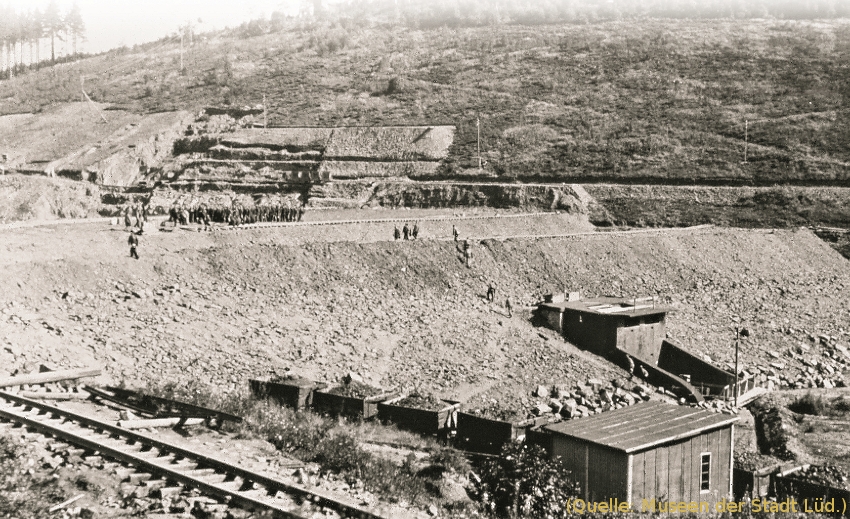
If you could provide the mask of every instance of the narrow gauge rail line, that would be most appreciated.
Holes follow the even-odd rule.
[[[348,504],[326,494],[276,480],[209,456],[67,410],[2,391],[0,391],[0,419],[21,424],[27,428],[130,465],[144,472],[199,490],[205,494],[219,498],[232,505],[255,511],[271,511],[276,518],[303,519],[313,514],[301,504],[331,508],[343,517],[357,519],[384,519],[378,515],[354,504]]]

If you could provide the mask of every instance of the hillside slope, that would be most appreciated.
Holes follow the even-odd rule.
[[[713,20],[647,20],[580,24],[413,30],[403,27],[294,22],[271,34],[236,32],[200,37],[186,55],[186,72],[179,73],[179,44],[168,40],[111,53],[0,82],[0,113],[31,112],[58,101],[78,100],[79,75],[84,75],[91,98],[137,111],[188,109],[224,104],[257,106],[267,97],[270,124],[320,126],[375,124],[457,124],[458,130],[446,172],[452,175],[477,165],[477,123],[480,119],[481,150],[487,171],[508,177],[585,181],[610,180],[671,183],[846,184],[850,181],[847,116],[850,34],[847,21]]]
[[[62,365],[101,362],[112,377],[133,382],[191,377],[227,388],[253,377],[284,370],[332,380],[350,370],[362,373],[371,382],[401,389],[424,388],[447,394],[460,387],[489,388],[481,395],[509,408],[529,404],[528,392],[540,383],[577,383],[594,376],[609,380],[624,375],[618,368],[589,356],[530,326],[528,307],[552,290],[579,290],[588,295],[654,295],[677,309],[669,318],[670,335],[685,346],[722,364],[733,361],[733,320],[739,317],[751,332],[750,345],[741,351],[742,366],[767,365],[770,350],[781,353],[806,343],[814,356],[821,353],[817,335],[833,336],[838,343],[848,344],[850,268],[847,261],[808,231],[752,231],[730,230],[675,231],[626,235],[605,234],[555,239],[487,240],[476,246],[474,267],[466,268],[454,241],[304,243],[285,228],[213,233],[156,233],[142,238],[139,261],[127,257],[126,234],[98,224],[1,231],[0,261],[6,275],[0,279],[0,364],[12,369],[44,360]],[[497,303],[509,295],[522,310],[509,319],[500,304],[489,305],[483,296],[490,280],[497,284]],[[805,367],[800,359],[783,358],[785,375],[792,378]],[[345,227],[324,228],[324,238],[350,239]],[[368,229],[361,229],[355,238],[371,242]],[[390,237],[386,229],[376,228],[375,240]],[[495,220],[494,234],[506,225]]]

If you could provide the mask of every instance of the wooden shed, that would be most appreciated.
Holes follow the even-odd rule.
[[[591,503],[614,498],[631,503],[633,508],[639,511],[643,500],[708,502],[711,507],[721,499],[731,497],[735,416],[709,412],[702,409],[651,401],[589,417],[546,426],[544,430],[550,435],[548,448],[551,454],[562,458],[580,486],[583,499]]]
[[[599,355],[611,357],[618,350],[622,350],[656,365],[665,333],[665,318],[670,308],[656,305],[651,298],[638,298],[632,299],[609,297],[600,297],[583,300],[543,303],[538,306],[538,310],[545,319],[549,326],[562,333],[567,340],[575,345]]]

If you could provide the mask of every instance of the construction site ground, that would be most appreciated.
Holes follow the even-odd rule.
[[[585,295],[653,296],[676,309],[668,318],[669,336],[724,368],[734,365],[733,328],[736,319],[750,330],[750,338],[740,357],[742,367],[767,364],[773,355],[805,345],[814,357],[824,348],[819,336],[847,345],[850,277],[847,260],[808,230],[750,230],[712,227],[592,233],[585,218],[566,214],[495,216],[495,212],[382,210],[352,213],[308,212],[304,223],[248,229],[148,231],[141,237],[140,260],[130,259],[126,229],[107,220],[0,229],[0,372],[31,371],[42,363],[57,367],[100,366],[105,372],[99,381],[143,385],[150,381],[194,381],[228,391],[245,387],[248,379],[289,372],[330,383],[353,371],[371,384],[403,392],[418,389],[465,400],[471,405],[527,409],[537,402],[531,393],[539,384],[585,384],[589,378],[624,381],[628,375],[615,365],[569,345],[553,332],[530,324],[531,306],[553,291],[578,290]],[[393,241],[391,232],[397,221],[418,221],[423,232],[417,241]],[[472,266],[466,267],[460,245],[449,238],[452,223],[474,243]],[[798,358],[787,358],[782,369],[790,375],[806,367]],[[484,296],[489,282],[496,284],[496,303],[488,303]],[[310,225],[333,216],[358,223]],[[508,317],[502,303],[508,295],[515,303],[514,317]],[[361,222],[369,214],[385,221]]]
[[[114,381],[191,376],[222,386],[244,384],[247,378],[289,369],[309,377],[333,378],[355,370],[373,383],[406,391],[418,387],[446,393],[463,384],[482,384],[501,379],[494,395],[506,406],[519,404],[538,383],[575,382],[591,377],[612,378],[619,371],[606,363],[597,364],[547,331],[529,325],[529,309],[547,293],[567,289],[588,294],[651,295],[677,309],[669,318],[669,336],[724,367],[733,361],[731,322],[742,318],[753,331],[753,341],[742,353],[742,366],[764,363],[769,351],[782,351],[823,333],[846,343],[848,262],[807,230],[676,230],[619,234],[580,234],[570,237],[487,240],[475,245],[472,268],[465,266],[460,246],[448,240],[451,221],[423,223],[419,241],[392,242],[392,222],[312,226],[300,225],[207,232],[149,232],[141,238],[140,261],[129,258],[126,231],[104,222],[4,230],[0,260],[6,272],[2,280],[2,364],[10,371],[38,362],[102,364]],[[456,220],[462,236],[582,233],[587,225],[567,215]],[[501,304],[508,295],[521,310],[509,319]],[[488,304],[484,296],[488,282],[497,284],[496,304]],[[801,369],[792,359],[785,370]]]

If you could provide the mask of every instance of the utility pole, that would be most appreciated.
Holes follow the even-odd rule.
[[[480,152],[480,118],[477,117],[476,121],[477,131],[477,146],[478,162],[478,166],[479,172],[481,172],[482,166],[482,164]]]
[[[735,375],[734,398],[734,404],[737,409],[738,406],[739,386],[738,382],[739,372],[739,347],[740,331],[740,327],[736,325],[735,332]]]
[[[81,102],[85,102],[84,83],[84,76],[82,75],[80,76],[81,88]]]
[[[745,120],[745,140],[744,159],[744,163],[747,163],[748,155],[748,120]]]
[[[183,56],[184,50],[184,33],[185,31],[183,27],[181,27],[180,32],[180,72],[183,73],[184,69],[184,60]]]
[[[264,124],[264,128],[267,128],[267,109],[266,100],[266,96],[264,93],[263,100],[263,108]]]

